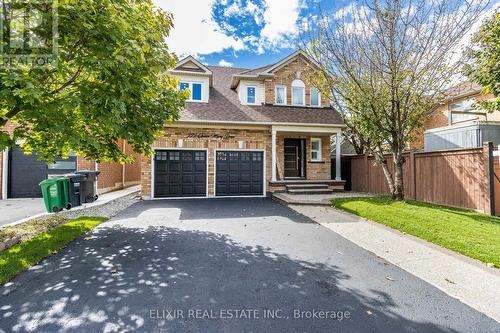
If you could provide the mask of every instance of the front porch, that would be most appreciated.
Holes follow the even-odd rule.
[[[336,148],[336,175],[332,178],[331,169],[331,159],[330,154],[332,142],[332,138],[336,138],[336,146],[340,145],[341,128],[337,126],[273,126],[271,130],[272,134],[271,143],[271,178],[269,182],[269,188],[271,192],[285,192],[301,194],[326,194],[334,192],[343,191],[345,182],[341,180],[340,166],[340,148]]]

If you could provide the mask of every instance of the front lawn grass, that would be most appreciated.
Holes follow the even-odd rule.
[[[106,218],[100,217],[80,217],[49,231],[43,232],[0,253],[0,284],[3,284],[19,273],[38,263],[44,258],[55,253],[73,240],[83,235],[98,225],[106,220]]]
[[[340,198],[332,200],[332,206],[418,237],[486,263],[492,263],[495,267],[500,268],[500,217],[496,217],[485,214],[431,204],[413,201],[394,201],[385,196],[364,198]]]

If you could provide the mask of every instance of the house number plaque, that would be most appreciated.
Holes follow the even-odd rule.
[[[223,134],[217,133],[189,133],[187,136],[188,139],[206,139],[223,140],[227,140],[235,138],[235,136],[228,133]]]

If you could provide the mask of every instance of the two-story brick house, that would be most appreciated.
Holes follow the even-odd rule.
[[[329,101],[307,83],[307,77],[315,65],[299,51],[274,64],[255,69],[245,69],[204,65],[191,56],[180,61],[170,74],[179,78],[181,89],[189,89],[190,97],[178,120],[165,126],[164,135],[153,144],[154,155],[142,159],[142,194],[144,198],[236,196],[261,196],[295,186],[303,190],[329,187],[330,191],[343,189],[344,184],[337,173],[335,181],[331,176],[330,147],[332,135],[340,135],[343,125],[341,115],[331,108]]]

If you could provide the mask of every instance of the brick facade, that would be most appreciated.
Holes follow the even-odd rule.
[[[200,149],[208,151],[208,196],[214,196],[215,152],[216,149],[231,149],[238,150],[242,149],[253,150],[263,150],[265,154],[266,191],[271,192],[277,189],[268,185],[271,180],[272,146],[270,128],[256,129],[198,128],[165,128],[165,135],[156,141],[152,146],[156,149],[163,148],[174,149],[178,148],[189,149]],[[278,162],[283,170],[284,150],[284,138],[306,138],[306,152],[307,158],[306,179],[317,180],[331,180],[331,172],[330,154],[330,136],[312,136],[313,137],[322,137],[322,162],[311,162],[309,157],[310,155],[310,140],[311,136],[292,135],[279,134],[277,137],[277,148]],[[150,198],[152,177],[151,172],[151,156],[142,156],[141,175],[142,194],[144,198]],[[189,135],[194,133],[204,138],[195,138]],[[182,147],[179,143],[180,138],[182,141]]]
[[[287,93],[287,105],[292,105],[292,89],[291,85],[293,80],[300,79],[306,84],[305,93],[305,105],[310,106],[310,88],[307,78],[310,74],[310,70],[304,57],[300,55],[280,68],[275,72],[273,78],[265,81],[265,102],[268,104],[275,104],[275,85],[285,85]],[[321,99],[322,99],[321,103],[323,107],[330,105],[328,99],[322,96]]]
[[[142,158],[141,154],[135,153],[132,148],[128,143],[123,144],[123,140],[120,140],[119,145],[126,154],[133,157],[135,159],[134,163],[123,165],[119,163],[100,163],[80,157],[77,160],[77,170],[96,170],[100,171],[98,179],[98,192],[101,194],[134,185],[140,184],[141,171],[141,162]]]

